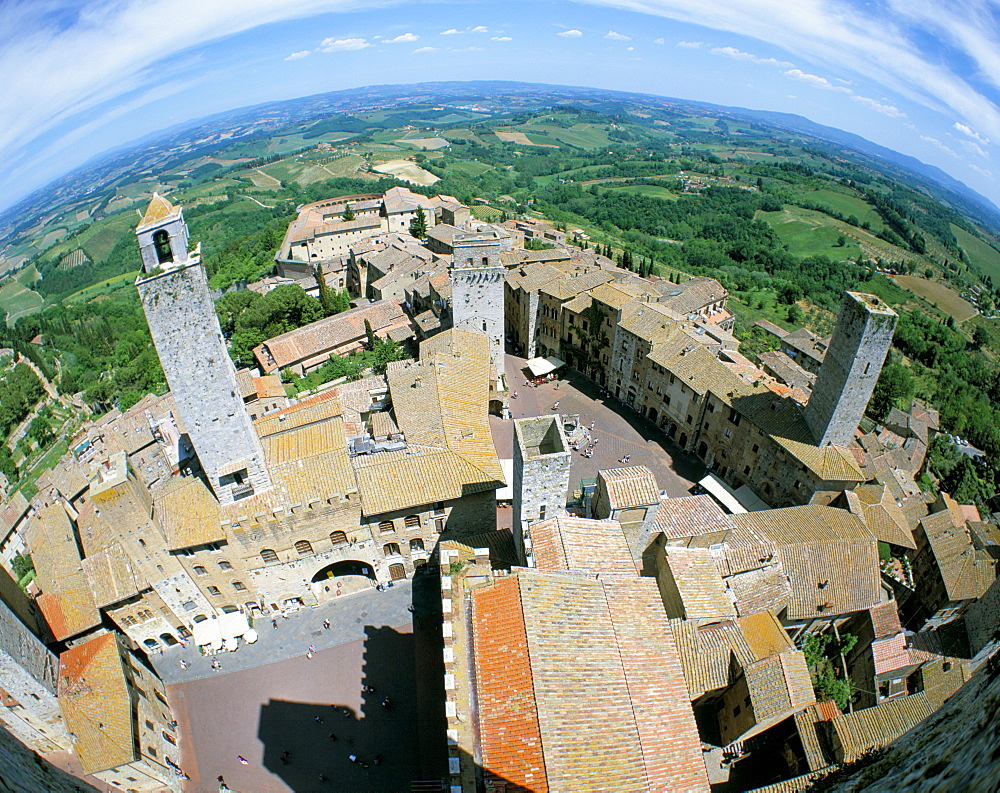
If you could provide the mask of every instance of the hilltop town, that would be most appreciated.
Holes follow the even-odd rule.
[[[120,790],[183,789],[177,715],[161,674],[161,659],[196,646],[213,653],[269,640],[267,622],[332,600],[349,604],[377,588],[430,575],[436,596],[450,790],[796,790],[891,743],[940,709],[996,650],[1000,522],[917,483],[939,416],[919,401],[876,424],[864,416],[896,329],[897,314],[876,295],[847,291],[830,336],[758,323],[777,349],[752,357],[741,353],[723,285],[711,277],[672,280],[632,272],[587,246],[586,238],[538,220],[479,221],[453,196],[429,198],[398,186],[384,193],[334,197],[300,207],[276,254],[276,274],[245,286],[256,293],[297,285],[308,291],[347,290],[352,308],[264,340],[253,348],[254,367],[232,365],[202,261],[179,206],[155,195],[137,227],[138,294],[170,390],[88,422],[30,500],[17,493],[3,505],[0,578],[2,725],[38,754],[72,751],[85,772]],[[305,395],[289,396],[282,384],[384,339],[399,345],[405,356]],[[597,446],[602,410],[644,430],[649,465],[622,460],[578,476]],[[681,459],[700,474],[681,491],[657,477]],[[13,558],[29,553],[37,575],[25,595],[13,580]],[[569,389],[598,419],[558,408]]]

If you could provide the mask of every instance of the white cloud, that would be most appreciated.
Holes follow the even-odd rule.
[[[954,129],[982,144],[989,144],[990,140],[984,136],[981,135],[977,132],[967,125],[959,122],[954,123]]]
[[[665,39],[661,37],[654,40],[653,41],[654,44],[659,45],[664,45],[665,43]]]
[[[784,67],[789,67],[793,65],[785,61],[781,61],[771,57],[763,58],[748,52],[742,51],[730,46],[718,47],[710,49],[711,54],[760,64]]]
[[[960,145],[967,150],[983,158],[988,158],[987,152],[976,142],[969,140],[958,140]]]
[[[796,68],[784,71],[784,75],[790,78],[804,82],[814,87],[832,91],[851,94],[853,92],[848,88],[832,84],[829,80],[820,76],[804,72]]]
[[[424,47],[417,48],[412,51],[412,54],[420,54],[425,53],[432,52],[437,50],[437,48],[432,46],[422,46]]]
[[[959,157],[959,155],[951,148],[936,138],[924,135],[919,135],[920,139],[955,157]]]
[[[612,30],[609,30],[607,34],[603,37],[606,39],[618,41],[629,41],[632,39],[628,36]]]
[[[292,61],[304,58],[308,56],[312,52],[309,50],[302,50],[290,54],[283,60],[288,61]]]
[[[457,29],[452,28],[441,32],[440,35],[454,35],[459,34],[460,30],[459,32]]]
[[[562,37],[573,38],[578,38],[583,36],[583,34],[580,30],[574,29],[569,29],[556,34]]]
[[[635,50],[635,48],[634,46],[630,46],[626,48],[627,53],[628,52],[631,52]]]
[[[507,42],[512,41],[512,37],[508,36],[493,36],[490,40],[494,41],[503,42]]]
[[[479,25],[471,28],[469,32],[474,33],[485,33],[489,32],[486,26]]]
[[[966,163],[968,166],[982,175],[988,178],[993,178],[993,172],[986,168],[984,168],[972,163]]]
[[[411,43],[418,40],[419,36],[409,32],[405,33],[390,39],[386,39],[384,43],[390,44],[395,43]]]
[[[676,46],[684,48],[699,49],[705,46],[704,42],[696,41],[679,41]]]
[[[332,37],[328,37],[321,42],[319,50],[324,52],[357,51],[373,45],[364,38],[356,38],[336,39]]]
[[[892,118],[904,118],[908,115],[892,104],[881,102],[868,97],[857,95],[852,95],[851,99],[877,112]]]
[[[474,46],[470,46],[462,48],[452,48],[450,51],[454,53],[477,52],[484,51],[484,47]]]

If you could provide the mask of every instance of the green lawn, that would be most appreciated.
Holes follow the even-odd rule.
[[[884,224],[875,209],[861,198],[832,189],[806,190],[798,194],[801,199],[825,206],[845,216],[855,215],[861,222],[866,221],[870,223],[873,229],[880,229]]]
[[[478,176],[488,171],[493,167],[475,160],[465,160],[463,161],[457,161],[449,163],[446,167],[446,172],[455,171],[474,177]]]
[[[67,296],[63,301],[66,304],[88,300],[100,294],[104,294],[134,282],[137,276],[139,271],[132,271],[112,277],[96,284],[93,284]]]
[[[649,197],[657,198],[665,200],[675,201],[679,198],[675,193],[665,188],[653,185],[609,186],[601,188],[617,192],[628,193]]]
[[[860,255],[860,249],[856,242],[847,236],[845,246],[838,246],[838,241],[842,234],[839,222],[825,214],[795,207],[788,207],[782,211],[757,213],[759,218],[765,220],[788,247],[791,254],[798,256],[823,255],[836,260],[855,258]]]
[[[983,273],[990,276],[995,283],[1000,282],[1000,252],[991,246],[952,223],[951,228],[957,239],[959,244],[965,251],[970,260],[976,265],[982,269]]]
[[[527,133],[531,140],[548,143],[553,142],[559,142],[589,150],[610,145],[611,141],[603,125],[586,123],[576,124],[568,128],[543,124],[528,124],[518,128]],[[544,140],[540,138],[536,139],[538,134],[545,135]]]
[[[12,324],[19,318],[38,311],[44,304],[44,299],[37,293],[26,287],[38,278],[38,273],[33,264],[21,271],[12,278],[5,279],[0,287],[0,311],[5,312],[7,324]]]

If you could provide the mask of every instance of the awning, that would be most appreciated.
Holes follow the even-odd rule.
[[[195,623],[193,633],[195,644],[199,646],[218,644],[221,645],[222,641],[222,636],[219,623],[216,619],[208,619],[203,621]]]
[[[752,491],[749,486],[744,484],[734,492],[741,504],[750,512],[771,510],[771,507]]]
[[[553,356],[545,358],[534,358],[526,361],[526,365],[535,377],[543,376],[552,372],[564,366],[565,362]]]
[[[729,486],[715,475],[710,473],[697,483],[718,501],[722,507],[732,514],[742,514],[748,511],[740,502],[735,493]]]
[[[222,638],[226,640],[242,636],[250,629],[246,616],[242,612],[222,613],[218,620]]]

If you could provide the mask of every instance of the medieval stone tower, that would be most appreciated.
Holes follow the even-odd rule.
[[[530,525],[563,514],[566,506],[571,462],[569,444],[563,431],[561,416],[553,415],[518,419],[514,420],[513,469],[513,531],[515,546],[522,561],[533,567],[533,555],[530,536]]]
[[[272,488],[261,445],[243,402],[217,318],[200,257],[200,247],[193,252],[188,252],[188,232],[181,210],[156,194],[136,230],[144,268],[136,283],[161,365],[200,463],[220,503],[228,503]]]
[[[502,240],[495,232],[456,234],[453,239],[454,262],[451,272],[453,323],[454,327],[477,331],[486,334],[490,341],[490,356],[498,381],[498,390],[505,390],[504,377],[504,306],[505,270],[500,259]]]
[[[862,293],[846,292],[833,336],[804,413],[806,421],[818,445],[847,445],[852,439],[868,404],[893,338],[898,315],[876,296]]]

